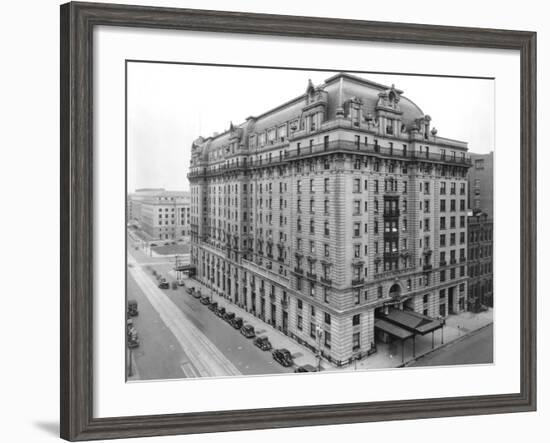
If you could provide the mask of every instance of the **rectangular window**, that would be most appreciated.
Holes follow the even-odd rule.
[[[355,222],[353,226],[353,231],[354,237],[359,237],[360,235],[360,224],[359,222]]]
[[[325,347],[330,348],[331,346],[331,336],[330,332],[326,331],[324,333],[325,340],[324,341]]]
[[[361,211],[361,201],[357,200],[355,201],[354,202],[354,206],[353,215],[360,215]]]
[[[353,351],[360,349],[360,334],[359,332],[355,332],[352,337]]]
[[[353,192],[355,193],[359,193],[360,191],[360,179],[354,179],[353,184]]]
[[[324,320],[325,324],[330,325],[331,323],[331,316],[330,314],[325,312],[324,315]]]

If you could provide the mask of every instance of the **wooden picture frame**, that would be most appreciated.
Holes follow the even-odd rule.
[[[532,32],[319,18],[89,3],[69,3],[61,6],[61,215],[61,437],[70,441],[290,427],[438,417],[532,411],[536,409],[536,34]],[[93,234],[93,212],[92,78],[93,28],[99,25],[300,37],[505,49],[519,50],[521,67],[521,302],[521,389],[519,394],[510,394],[311,406],[142,416],[94,418],[93,413]]]

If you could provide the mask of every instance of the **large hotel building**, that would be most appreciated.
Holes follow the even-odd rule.
[[[340,72],[316,87],[310,81],[304,94],[217,135],[194,141],[189,176],[191,192],[191,259],[197,270],[197,278],[220,294],[311,349],[321,348],[323,357],[340,366],[371,353],[377,339],[399,334],[406,329],[429,333],[435,320],[466,309],[467,172],[470,165],[466,142],[439,137],[428,116],[400,90]]]

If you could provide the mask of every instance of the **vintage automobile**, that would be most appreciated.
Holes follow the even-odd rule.
[[[255,336],[255,330],[253,326],[248,324],[242,326],[240,330],[241,334],[247,338],[254,338]]]
[[[131,337],[133,338],[128,338],[128,346],[131,350],[132,349],[139,347],[140,343],[138,338],[136,336],[135,338]]]
[[[204,305],[209,305],[210,303],[210,298],[207,296],[200,298],[200,303]]]
[[[132,299],[133,300],[128,300],[127,305],[127,313],[129,317],[133,317],[138,316],[139,312],[138,309],[138,305],[137,301]]]
[[[196,290],[198,291],[193,291],[192,296],[197,299],[200,299],[202,296],[202,294],[200,290]]]
[[[223,307],[219,307],[215,312],[218,317],[223,318],[226,312],[225,308]]]
[[[294,371],[296,373],[313,372],[317,372],[317,368],[309,364],[308,364],[297,367]]]
[[[161,280],[158,285],[159,288],[162,289],[169,289],[170,287],[169,283],[165,279],[161,279]]]
[[[127,323],[127,339],[128,347],[131,349],[135,348],[139,346],[138,332],[137,331],[133,325],[133,321],[132,323]]]
[[[280,364],[285,367],[291,367],[293,364],[293,359],[291,353],[287,349],[283,348],[279,349],[277,349],[272,352],[272,355],[275,361],[276,361]]]
[[[215,312],[216,311],[218,307],[218,303],[216,302],[212,302],[208,307],[208,309]]]
[[[235,317],[235,313],[229,311],[224,314],[223,319],[227,322],[231,324],[232,321]]]
[[[232,319],[230,323],[234,329],[240,329],[243,325],[243,319],[239,317],[236,317]]]
[[[254,341],[254,345],[264,351],[268,351],[272,349],[272,346],[267,336],[260,336],[262,337],[257,337]]]

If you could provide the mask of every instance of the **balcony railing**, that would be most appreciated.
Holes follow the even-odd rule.
[[[303,147],[299,150],[285,150],[285,154],[282,158],[278,157],[271,159],[251,159],[247,161],[234,162],[233,164],[220,164],[216,168],[206,169],[203,165],[202,170],[189,172],[187,177],[190,178],[218,175],[261,166],[276,166],[284,164],[289,161],[319,154],[324,154],[337,152],[362,153],[369,153],[386,157],[405,158],[413,160],[417,159],[469,166],[472,164],[471,158],[467,157],[456,157],[446,156],[443,159],[439,153],[431,152],[417,152],[409,150],[403,150],[381,146],[373,144],[359,144],[359,146],[353,141],[336,140],[326,143],[319,143],[311,146]]]
[[[365,280],[364,278],[360,278],[352,280],[352,286],[356,286],[364,284]]]
[[[316,274],[311,272],[307,272],[306,276],[308,279],[315,280],[317,279],[317,275]]]
[[[295,273],[298,274],[302,275],[304,274],[304,270],[300,268],[295,267],[294,270]]]
[[[395,209],[391,210],[388,209],[383,211],[383,216],[386,217],[399,217],[400,213],[400,211],[399,209]]]
[[[433,267],[432,264],[426,264],[424,265],[423,266],[423,270],[426,271],[432,270]]]
[[[320,279],[321,283],[328,285],[332,285],[332,280],[328,278],[322,277]]]

